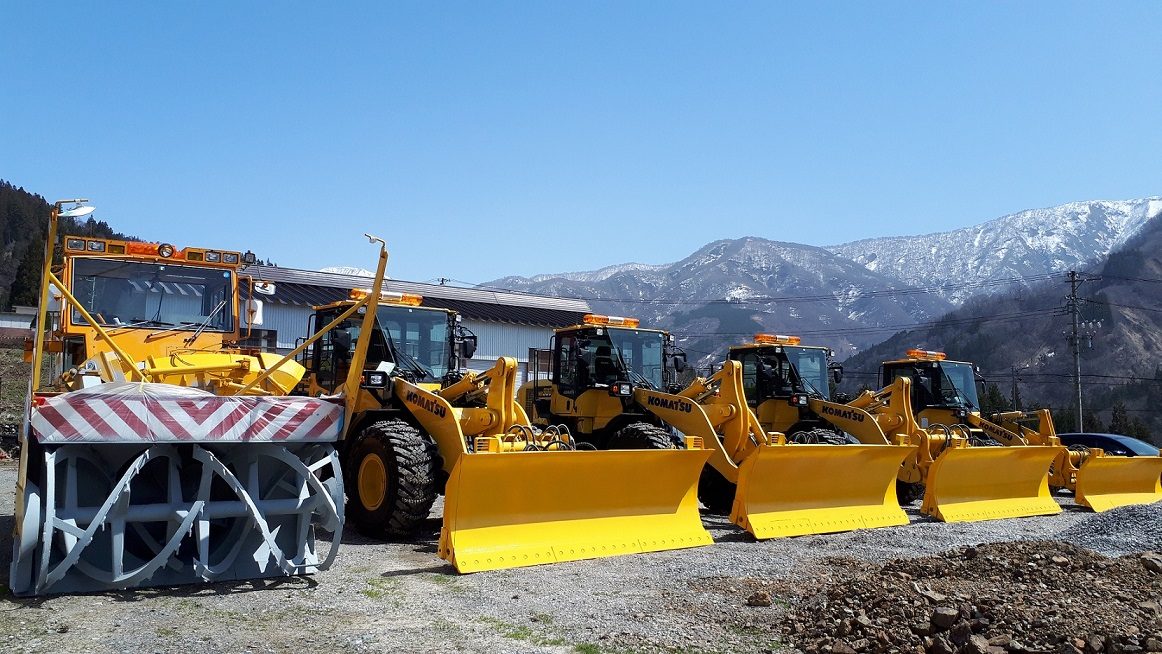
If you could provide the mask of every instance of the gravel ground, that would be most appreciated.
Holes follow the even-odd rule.
[[[335,565],[327,572],[301,578],[18,600],[6,592],[16,466],[8,461],[0,469],[0,652],[168,651],[199,652],[367,651],[466,652],[783,651],[802,645],[783,629],[797,607],[796,589],[819,583],[843,560],[879,565],[895,559],[914,559],[987,543],[1068,539],[1109,556],[1161,548],[1162,506],[1129,508],[1099,515],[1085,512],[1061,496],[1065,511],[1057,516],[945,525],[920,516],[916,505],[908,508],[913,524],[876,530],[756,542],[718,516],[703,516],[717,544],[702,548],[459,576],[435,555],[439,522],[434,512],[421,538],[414,543],[381,543],[347,532]],[[771,606],[747,605],[756,587],[771,589]]]

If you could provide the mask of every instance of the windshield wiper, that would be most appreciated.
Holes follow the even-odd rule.
[[[631,382],[635,384],[644,386],[652,390],[657,390],[649,379],[643,375],[633,370],[626,364],[619,346],[610,339],[610,343],[614,352],[616,352],[622,371],[626,372],[629,377]]]
[[[387,339],[390,350],[396,357],[406,363],[413,373],[420,375],[420,379],[424,379],[428,378],[435,379],[434,372],[425,366],[403,350],[397,347],[391,334],[389,329],[381,329]]]
[[[947,381],[955,394],[953,401],[956,402],[961,402],[969,408],[974,409],[978,408],[971,402],[966,394],[962,392],[951,378],[944,370],[942,366],[939,368],[942,380]]]

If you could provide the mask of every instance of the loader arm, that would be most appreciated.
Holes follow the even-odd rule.
[[[526,414],[514,399],[517,364],[514,358],[502,356],[490,370],[481,373],[467,372],[460,381],[435,393],[401,378],[394,379],[394,392],[402,404],[433,438],[439,451],[445,472],[450,473],[461,456],[473,451],[494,452],[524,450],[537,441]],[[482,402],[484,406],[470,406]]]
[[[1022,436],[1019,429],[1013,430],[984,418],[977,413],[969,412],[965,419],[970,426],[978,428],[985,432],[988,436],[1005,446],[1020,446],[1031,445],[1030,441]],[[1035,441],[1031,444],[1049,444],[1046,442],[1039,442]]]
[[[811,398],[808,405],[811,411],[836,427],[853,436],[863,444],[874,445],[886,445],[892,443],[875,417],[863,409],[849,405],[832,402],[818,398]],[[896,441],[901,441],[902,437],[897,435]]]
[[[738,484],[739,464],[761,446],[781,437],[772,438],[762,430],[757,418],[746,403],[742,385],[741,364],[736,361],[726,361],[722,369],[707,379],[697,378],[677,395],[640,387],[635,390],[635,401],[666,423],[673,426],[686,435],[700,438],[704,446],[712,450],[709,463],[730,482]]]

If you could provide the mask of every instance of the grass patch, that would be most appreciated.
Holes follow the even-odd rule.
[[[367,580],[365,588],[361,589],[360,593],[371,599],[380,599],[392,595],[397,588],[398,584],[397,580],[380,577],[372,577]]]
[[[600,648],[596,645],[591,643],[574,644],[573,650],[578,654],[600,654],[601,652]]]
[[[480,621],[492,627],[505,638],[529,643],[534,645],[543,646],[564,645],[565,639],[548,637],[534,632],[530,627],[522,625],[516,625],[497,619],[489,617],[481,617]]]
[[[166,638],[170,638],[178,636],[178,629],[171,627],[158,627],[155,631],[157,636]]]
[[[548,625],[553,624],[554,619],[552,615],[546,613],[540,612],[533,612],[530,617],[535,621]]]

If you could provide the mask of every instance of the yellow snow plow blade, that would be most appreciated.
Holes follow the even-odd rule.
[[[710,455],[710,449],[684,450],[549,451],[462,455],[452,470],[447,486],[439,555],[462,573],[701,546],[713,544],[699,517],[697,490],[700,473]]]
[[[731,521],[761,539],[812,534],[819,534],[888,526],[905,525],[910,521],[896,498],[896,478],[902,462],[916,451],[917,447],[897,445],[821,445],[793,444],[760,447],[744,460],[739,472],[739,480],[731,516]]]
[[[1099,512],[1122,506],[1136,504],[1149,504],[1162,500],[1162,485],[1159,480],[1162,475],[1162,457],[1137,456],[1133,457],[1109,456],[1088,456],[1078,471],[1075,495],[1076,502]]]
[[[997,447],[978,446],[974,447],[951,447],[940,453],[932,463],[927,476],[922,512],[945,522],[962,522],[1057,514],[1062,510],[1050,495],[1048,483],[1049,466],[1061,451],[1061,447],[1039,446]]]

